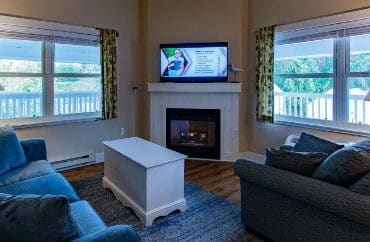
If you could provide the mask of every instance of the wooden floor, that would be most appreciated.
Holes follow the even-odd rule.
[[[234,175],[234,163],[229,162],[207,161],[187,160],[185,163],[185,178],[189,181],[217,195],[224,197],[228,200],[240,206],[240,187],[239,178]],[[93,176],[104,172],[103,164],[98,164],[74,169],[63,172],[63,174],[68,180],[73,181],[82,179]]]

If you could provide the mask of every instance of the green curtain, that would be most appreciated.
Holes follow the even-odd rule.
[[[102,106],[103,119],[110,119],[117,118],[117,52],[116,39],[118,35],[117,31],[108,29],[100,29],[100,38],[102,66],[102,89],[103,93]]]
[[[257,120],[261,122],[265,122],[274,123],[274,112],[273,108],[274,102],[274,86],[273,77],[274,55],[274,32],[275,26],[271,26],[269,27],[261,28],[255,32],[256,36],[256,43],[257,65],[256,87],[257,95]]]

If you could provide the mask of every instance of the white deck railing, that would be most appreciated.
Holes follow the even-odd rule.
[[[275,96],[275,114],[294,117],[305,118],[309,118],[325,120],[333,120],[333,94],[301,93],[278,92],[274,94]],[[349,122],[353,123],[370,124],[370,103],[364,101],[365,95],[349,95]]]
[[[96,112],[101,111],[101,93],[94,91],[87,91],[81,92],[56,93],[54,97],[54,115],[82,113],[91,112]]]
[[[42,116],[43,102],[42,93],[0,93],[0,119],[32,117]],[[93,91],[85,91],[83,92],[58,92],[54,94],[54,114],[57,115],[81,113],[101,111],[101,93]]]

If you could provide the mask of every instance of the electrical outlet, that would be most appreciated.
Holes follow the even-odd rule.
[[[123,128],[121,128],[120,131],[121,136],[124,136],[125,134],[125,129]]]

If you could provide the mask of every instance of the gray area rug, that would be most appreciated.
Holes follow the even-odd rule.
[[[110,226],[120,224],[130,224],[135,228],[143,241],[262,241],[256,236],[250,233],[246,233],[243,225],[240,220],[240,208],[237,206],[221,197],[212,194],[197,186],[185,181],[185,198],[187,202],[187,209],[184,213],[176,212],[172,212],[169,216],[157,218],[151,227],[144,227],[131,209],[123,206],[120,202],[116,200],[112,192],[102,187],[101,182],[103,175],[99,175],[72,183],[72,184],[81,199],[86,200],[91,204],[106,224]]]

